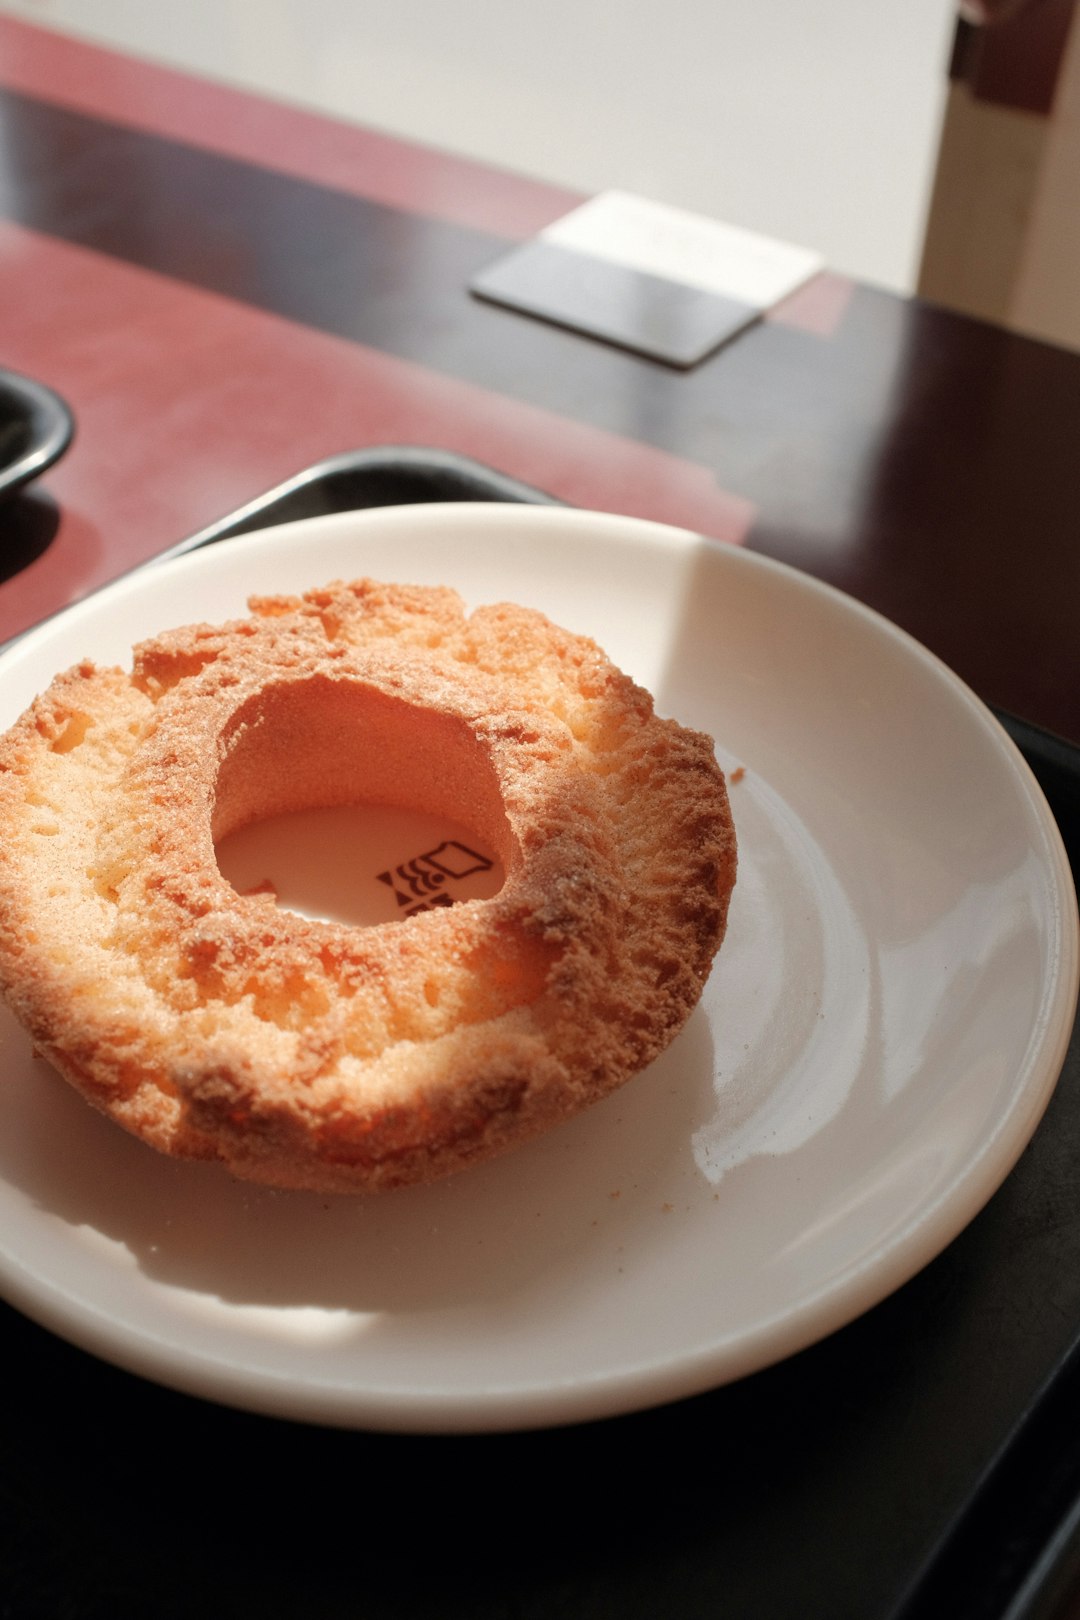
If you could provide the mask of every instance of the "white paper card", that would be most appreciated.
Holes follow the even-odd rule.
[[[768,309],[825,266],[821,254],[664,204],[618,190],[604,191],[541,231],[542,240],[651,275],[744,302],[760,310]]]

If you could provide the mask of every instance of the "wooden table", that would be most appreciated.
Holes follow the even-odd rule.
[[[176,74],[0,17],[0,364],[56,388],[78,418],[74,448],[40,480],[0,510],[0,638],[7,638],[323,458],[370,445],[421,445],[467,455],[567,502],[670,522],[772,555],[838,585],[913,632],[1000,710],[1080,743],[1080,358],[826,273],[708,362],[686,374],[469,298],[469,276],[579,200],[562,191]],[[675,1408],[570,1432],[449,1440],[330,1433],[218,1409],[106,1368],[6,1310],[1,1320],[17,1374],[8,1391],[0,1540],[12,1613],[444,1616],[859,1616],[991,1613],[969,1543],[970,1471],[993,1463],[981,1416],[995,1414],[997,1445],[1035,1400],[1043,1367],[1025,1359],[1027,1249],[1042,1217],[1055,1222],[1066,1270],[1079,1218],[1057,1195],[1074,1183],[1076,1061],[1054,1116],[1001,1196],[944,1257],[868,1317],[782,1367]],[[1068,1460],[1050,1505],[1025,1490],[1026,1552],[1049,1536],[1073,1496]],[[1013,1479],[982,1499],[975,1525],[1005,1547],[1019,1507]],[[991,1298],[971,1302],[971,1269],[999,1278]]]
[[[885,613],[939,653],[985,700],[1068,737],[1080,740],[1080,655],[1074,617],[1080,594],[1080,357],[832,276],[822,276],[752,331],[688,375],[469,298],[468,277],[576,202],[569,194],[185,78],[0,18],[2,364],[57,387],[79,419],[77,445],[34,495],[7,514],[0,638],[16,631],[325,455],[373,443],[429,444],[464,452],[572,503],[673,522],[761,550],[835,583]],[[46,546],[48,500],[59,506],[59,526]]]

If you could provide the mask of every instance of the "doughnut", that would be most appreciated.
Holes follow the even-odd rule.
[[[653,700],[587,638],[561,630],[538,612],[503,603],[466,612],[454,590],[360,580],[286,596],[252,597],[247,618],[173,629],[135,647],[130,671],[83,661],[58,677],[0,740],[0,990],[42,1056],[96,1108],[149,1145],[173,1157],[216,1162],[241,1179],[286,1189],[365,1194],[435,1180],[502,1153],[579,1112],[636,1074],[666,1047],[695,1008],[724,935],[737,847],[723,775],[708,737],[655,714]],[[215,848],[235,829],[285,812],[360,803],[426,812],[464,827],[501,862],[503,882],[494,896],[413,908],[399,919],[368,927],[302,917],[267,892],[239,893],[220,872]]]

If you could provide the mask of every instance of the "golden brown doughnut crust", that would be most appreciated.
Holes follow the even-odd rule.
[[[539,613],[503,604],[466,614],[454,591],[358,581],[287,598],[253,598],[250,619],[174,630],[136,647],[131,674],[84,662],[59,677],[0,741],[0,989],[44,1056],[96,1106],[153,1146],[176,1156],[220,1161],[239,1177],[283,1187],[355,1193],[432,1180],[505,1150],[600,1098],[656,1057],[682,1026],[699,997],[724,932],[737,855],[725,786],[709,738],[654,715],[652,701],[589,640],[560,630]],[[239,896],[218,872],[214,842],[244,823],[283,811],[361,801],[421,809],[464,823],[498,852],[506,874],[500,893],[369,929],[303,919],[262,896]]]

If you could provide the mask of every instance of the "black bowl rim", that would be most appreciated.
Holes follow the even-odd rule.
[[[68,448],[74,435],[74,416],[69,406],[54,390],[32,379],[11,371],[0,369],[0,409],[6,414],[22,417],[29,425],[29,443],[13,460],[0,464],[0,498],[36,477],[59,459]]]

